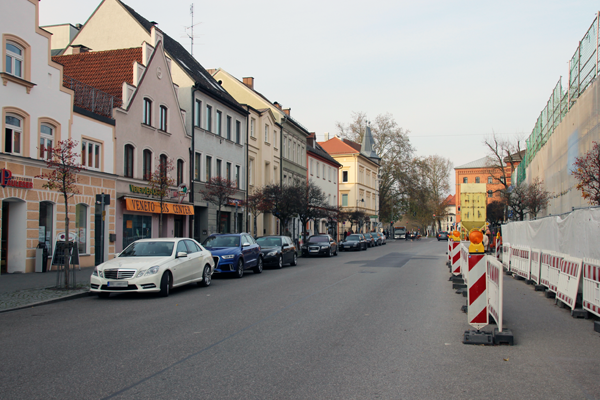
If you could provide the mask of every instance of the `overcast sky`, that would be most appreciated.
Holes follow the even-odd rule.
[[[448,158],[457,166],[487,155],[482,141],[493,132],[508,138],[529,136],[557,81],[563,75],[563,88],[568,82],[568,62],[600,9],[600,2],[593,0],[508,0],[504,1],[470,0],[272,1],[125,0],[127,4],[189,49],[191,44],[184,27],[191,25],[190,5],[194,2],[194,55],[205,68],[223,68],[238,78],[255,77],[255,90],[291,109],[292,116],[321,139],[324,132],[336,134],[336,122],[350,122],[352,111],[364,111],[372,118],[381,113],[391,113],[400,126],[410,131],[410,138],[419,155],[438,154]],[[40,5],[40,25],[85,23],[101,0],[41,0]]]

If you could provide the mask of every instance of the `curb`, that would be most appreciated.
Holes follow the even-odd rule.
[[[81,298],[90,296],[89,290],[87,291],[53,299],[38,302],[6,309],[0,309],[0,314],[6,312],[15,311],[27,308],[31,308],[49,304]]]

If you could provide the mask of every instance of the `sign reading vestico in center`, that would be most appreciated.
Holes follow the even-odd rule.
[[[160,202],[147,200],[126,198],[126,209],[129,211],[135,211],[153,213],[161,213],[161,207]],[[192,205],[186,205],[167,203],[162,203],[162,210],[163,214],[190,215],[194,215],[194,210]]]

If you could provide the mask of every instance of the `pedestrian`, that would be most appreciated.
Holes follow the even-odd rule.
[[[483,235],[483,239],[482,243],[484,247],[484,251],[487,252],[489,251],[489,238],[486,233],[482,230]]]

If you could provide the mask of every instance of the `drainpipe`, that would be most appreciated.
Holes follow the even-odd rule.
[[[192,151],[191,150],[190,168],[190,190],[189,199],[195,211],[194,200],[194,190],[195,152],[195,93],[198,89],[197,90],[196,84],[193,85],[191,94],[192,104],[191,102],[192,114],[191,132],[192,136],[191,145]],[[194,238],[195,228],[195,213],[190,216],[190,221],[191,237]]]
[[[249,133],[250,113],[248,104],[246,109],[247,113],[246,120],[247,118],[246,131],[246,137],[245,146],[246,148],[245,161],[244,165],[246,166],[246,203],[249,195],[249,138]],[[248,214],[248,209],[247,205],[244,209],[244,219],[246,222],[246,227],[245,231],[254,237],[249,229],[250,222],[250,218]]]

